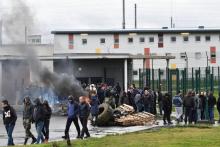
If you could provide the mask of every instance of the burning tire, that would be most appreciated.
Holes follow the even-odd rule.
[[[97,121],[97,125],[100,126],[105,126],[109,124],[109,121],[110,123],[113,119],[113,111],[110,105],[105,103],[104,103],[100,105],[99,106],[99,113]]]

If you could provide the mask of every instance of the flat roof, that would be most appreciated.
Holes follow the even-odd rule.
[[[89,30],[61,30],[53,31],[50,33],[55,34],[121,34],[136,33],[140,34],[153,33],[220,33],[220,28],[163,28],[159,29],[101,29],[93,30],[95,29]]]

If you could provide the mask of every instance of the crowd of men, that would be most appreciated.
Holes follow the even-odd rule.
[[[173,97],[168,93],[163,93],[159,91],[154,91],[147,87],[142,89],[136,88],[135,84],[130,85],[127,91],[123,91],[118,82],[115,86],[110,86],[106,84],[98,84],[96,85],[92,84],[88,86],[84,86],[84,90],[88,91],[88,96],[82,96],[78,98],[71,95],[68,97],[67,110],[67,119],[63,139],[67,139],[67,144],[70,144],[69,130],[72,123],[75,125],[77,133],[77,138],[81,139],[90,137],[87,125],[89,117],[91,115],[91,123],[95,126],[99,111],[98,106],[103,103],[108,103],[113,109],[123,104],[126,104],[134,107],[135,111],[140,112],[148,112],[156,115],[158,110],[158,115],[163,116],[164,125],[168,124],[172,124],[171,118],[172,108],[175,107],[176,117],[176,122],[179,123],[183,121],[187,124],[195,124],[199,121],[208,119],[212,123],[214,123],[214,109],[216,104],[220,116],[220,98],[218,102],[212,92],[208,93],[201,92],[200,94],[197,94],[193,91],[189,91],[185,96],[180,92]],[[50,120],[52,113],[52,111],[47,101],[41,102],[41,99],[37,98],[32,102],[29,96],[26,96],[23,101],[24,106],[23,113],[23,124],[25,131],[25,136],[24,145],[27,145],[28,139],[32,139],[31,144],[47,143],[49,139],[49,132]],[[12,106],[10,106],[7,100],[2,100],[3,112],[3,120],[8,136],[8,145],[13,146],[14,144],[12,134],[16,123],[17,117],[16,112]],[[37,137],[34,136],[31,131],[31,126],[34,122],[36,129]],[[81,124],[82,129],[80,129],[79,120]]]

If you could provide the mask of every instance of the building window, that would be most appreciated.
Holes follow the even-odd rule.
[[[195,52],[195,57],[197,60],[201,59],[202,55],[201,52]]]
[[[145,38],[144,37],[140,37],[139,41],[141,42],[139,43],[144,43],[145,42]]]
[[[195,41],[197,42],[201,41],[201,37],[199,36],[195,36]]]
[[[85,45],[87,44],[87,39],[82,39],[82,44]]]
[[[188,42],[189,41],[189,37],[187,36],[183,36],[183,40],[184,42]]]
[[[208,42],[211,41],[211,36],[205,36],[205,40]]]
[[[171,42],[176,42],[176,37],[174,36],[171,37]]]
[[[131,37],[128,38],[128,43],[133,43],[133,38]]]
[[[150,43],[154,42],[154,37],[149,37],[149,42],[152,42]]]
[[[115,44],[118,44],[119,43],[119,39],[117,38],[115,38],[114,41]]]
[[[101,44],[105,44],[105,38],[101,38],[100,41]]]
[[[180,53],[180,58],[182,59],[186,59],[186,53]]]

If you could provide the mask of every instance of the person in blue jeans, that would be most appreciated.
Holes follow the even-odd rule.
[[[211,91],[208,97],[208,110],[210,123],[214,124],[214,107],[216,104],[216,100],[215,95],[214,97],[212,92]]]
[[[43,105],[38,97],[37,100],[36,98],[34,102],[35,104],[33,114],[33,120],[34,120],[37,133],[37,140],[36,144],[43,143],[44,141],[43,133],[42,132],[44,125],[45,115],[45,111]]]
[[[3,112],[3,121],[7,132],[8,138],[8,146],[13,146],[14,144],[13,140],[13,136],[12,136],[15,125],[17,118],[16,112],[15,112],[14,108],[10,106],[7,100],[3,100],[2,102]]]

